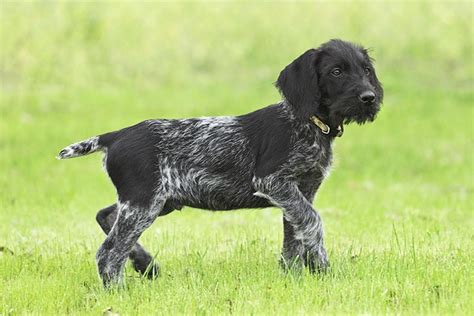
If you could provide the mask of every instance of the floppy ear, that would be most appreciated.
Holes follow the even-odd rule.
[[[289,102],[293,107],[297,116],[303,119],[307,119],[316,112],[320,98],[320,94],[318,84],[318,75],[316,69],[316,65],[317,49],[310,49],[296,59],[282,70],[277,80],[276,85],[281,93]]]

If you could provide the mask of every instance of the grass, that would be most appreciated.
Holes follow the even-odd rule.
[[[240,3],[22,2],[2,2],[0,6],[1,69],[0,134],[0,314],[99,314],[110,308],[109,314],[365,314],[471,314],[474,309],[472,268],[473,246],[473,48],[472,3],[401,2],[397,3],[340,2],[296,3]],[[371,46],[387,96],[377,122],[366,126],[347,126],[344,137],[336,141],[334,170],[319,192],[315,204],[323,216],[333,272],[324,276],[282,274],[277,263],[282,240],[281,211],[273,209],[215,213],[186,209],[159,219],[142,237],[143,244],[157,256],[163,275],[154,283],[141,279],[127,266],[125,291],[104,291],[97,277],[94,256],[104,237],[94,219],[97,210],[115,201],[115,193],[101,167],[100,154],[69,161],[55,161],[54,156],[64,145],[97,134],[126,126],[147,118],[243,114],[280,99],[272,84],[280,70],[301,52],[333,37],[345,38]]]

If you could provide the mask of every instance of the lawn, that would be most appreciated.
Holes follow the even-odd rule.
[[[201,3],[103,2],[0,2],[1,99],[0,110],[0,314],[114,314],[200,314],[277,315],[314,314],[472,314],[474,235],[473,166],[473,3],[394,2]],[[273,208],[232,212],[209,212],[187,208],[158,219],[141,237],[142,244],[153,253],[159,262],[163,273],[155,282],[143,280],[127,265],[125,290],[104,291],[96,273],[95,253],[105,237],[94,220],[97,210],[114,202],[115,191],[102,169],[100,154],[64,161],[54,159],[59,149],[75,141],[127,126],[148,118],[235,115],[249,112],[281,99],[273,84],[280,70],[302,52],[332,38],[348,39],[370,47],[385,89],[385,101],[377,120],[367,126],[347,126],[343,137],[336,140],[333,170],[314,201],[323,218],[332,270],[327,275],[285,274],[277,266],[282,239],[281,211]]]

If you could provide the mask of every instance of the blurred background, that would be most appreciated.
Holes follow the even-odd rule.
[[[37,247],[43,252],[53,243],[54,249],[75,248],[78,242],[86,241],[84,254],[93,269],[93,254],[103,237],[94,220],[96,210],[114,202],[116,193],[101,169],[101,155],[93,155],[76,160],[56,161],[53,157],[66,145],[88,137],[124,127],[149,118],[170,118],[243,114],[281,100],[273,84],[281,69],[306,50],[334,38],[352,41],[369,48],[376,61],[377,73],[385,88],[384,104],[377,120],[371,125],[347,127],[344,136],[336,140],[334,169],[319,192],[315,205],[320,209],[327,228],[329,249],[340,254],[356,242],[368,249],[385,249],[393,240],[393,227],[403,227],[413,238],[414,243],[427,253],[441,253],[456,246],[472,250],[473,166],[473,2],[356,1],[352,2],[184,2],[174,3],[113,1],[101,2],[42,1],[38,2],[2,1],[0,21],[1,88],[0,113],[0,242],[16,252]],[[156,246],[170,240],[183,247],[204,247],[198,242],[210,236],[217,252],[232,249],[239,240],[265,239],[265,252],[271,257],[278,253],[281,241],[281,216],[278,210],[218,214],[186,210],[159,219],[144,237],[145,243],[166,254],[173,260],[176,250]],[[181,234],[194,237],[180,244]],[[184,255],[177,250],[176,259]]]
[[[235,115],[250,112],[281,99],[273,84],[281,69],[310,47],[315,47],[332,38],[340,38],[362,44],[370,49],[386,93],[384,105],[376,123],[364,127],[350,126],[344,138],[336,142],[336,171],[330,181],[354,186],[413,185],[418,180],[427,186],[425,194],[441,193],[448,186],[463,196],[471,192],[472,154],[473,14],[471,2],[306,2],[232,3],[84,2],[30,2],[2,1],[1,6],[1,133],[2,199],[4,203],[23,194],[50,203],[59,199],[61,205],[77,195],[91,197],[94,202],[108,192],[107,202],[116,198],[98,166],[99,155],[80,161],[57,162],[50,159],[65,145],[87,137],[127,126],[148,118]],[[63,173],[71,175],[74,179],[57,178]],[[361,177],[367,177],[367,184],[359,184]]]

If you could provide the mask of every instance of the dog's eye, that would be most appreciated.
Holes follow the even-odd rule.
[[[371,71],[369,67],[366,67],[364,70],[366,75],[370,75]]]
[[[342,73],[343,72],[339,69],[341,68],[334,68],[331,72],[332,75],[336,77],[339,77]]]

